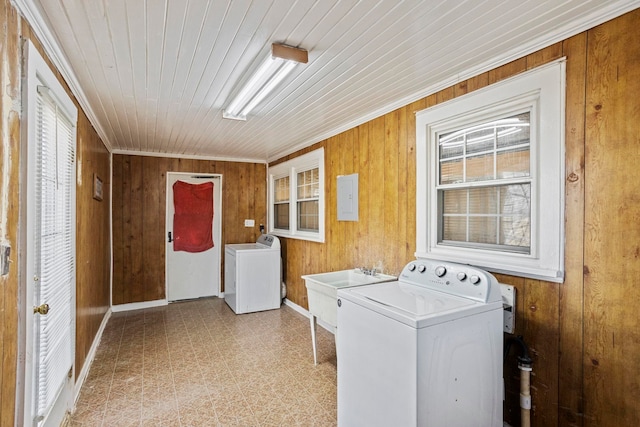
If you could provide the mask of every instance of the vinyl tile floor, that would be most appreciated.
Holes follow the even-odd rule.
[[[336,355],[333,335],[318,327],[318,365],[314,367],[308,319],[286,305],[277,310],[235,315],[221,298],[207,298],[148,309],[113,314],[107,324],[88,375],[68,424],[72,426],[336,426]]]

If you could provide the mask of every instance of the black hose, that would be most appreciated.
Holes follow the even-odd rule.
[[[509,354],[512,343],[516,343],[520,348],[521,354],[518,358],[518,363],[525,365],[531,365],[533,361],[530,356],[528,348],[521,335],[516,336],[518,337],[509,337],[506,341],[503,359],[503,363],[505,362]]]

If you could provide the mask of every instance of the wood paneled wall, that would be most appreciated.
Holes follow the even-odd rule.
[[[110,306],[111,262],[110,229],[110,154],[83,112],[79,108],[77,143],[76,242],[76,376],[80,373],[87,355],[93,343],[104,317]],[[103,200],[99,201],[93,198],[93,177],[95,173],[103,182]]]
[[[22,270],[25,254],[20,241],[20,228],[24,229],[25,225],[20,223],[25,211],[21,173],[23,142],[20,124],[22,98],[21,76],[23,71],[22,43],[31,39],[72,98],[74,98],[58,72],[48,59],[30,27],[19,15],[9,0],[0,0],[0,25],[4,30],[0,38],[0,53],[3,65],[0,69],[0,86],[2,90],[1,114],[0,173],[0,241],[11,246],[11,267],[8,275],[0,277],[0,425],[9,426],[18,423],[15,417],[16,407],[20,411],[21,402],[16,400],[18,367],[18,355],[26,344],[18,341],[18,330],[24,327],[24,307],[20,306],[26,281]],[[110,164],[109,153],[76,101],[79,113],[77,128],[77,196],[76,217],[77,221],[76,308],[76,374],[80,371],[109,305],[110,279],[109,216],[109,180]],[[96,173],[103,179],[105,196],[101,203],[92,198],[92,173]]]
[[[640,425],[640,312],[636,306],[640,297],[640,193],[640,9],[588,32],[587,46],[586,109],[584,255],[584,305],[583,310],[584,352],[583,356],[584,382],[584,412],[587,425]]]
[[[165,299],[165,222],[166,200],[166,172],[186,172],[222,174],[222,244],[233,243],[255,242],[259,235],[259,224],[266,224],[266,164],[124,155],[113,155],[113,228],[114,256],[112,301],[113,305]],[[255,219],[255,227],[250,228],[244,227],[244,219]],[[223,262],[224,252],[222,248],[221,253]]]
[[[19,281],[19,246],[20,166],[21,136],[20,132],[21,62],[20,40],[21,34],[20,19],[8,0],[1,0],[0,5],[0,26],[4,30],[0,35],[0,54],[2,65],[0,69],[0,111],[1,115],[0,132],[0,243],[11,246],[9,275],[0,275],[0,426],[14,426],[15,419],[14,415],[16,406],[15,397],[18,349],[19,344],[17,334],[19,319],[18,305]]]
[[[326,210],[327,237],[324,244],[282,238],[289,300],[307,308],[307,295],[301,275],[382,263],[386,272],[396,274],[415,256],[415,112],[562,57],[567,57],[565,252],[566,277],[563,284],[496,274],[500,282],[514,285],[517,289],[516,334],[523,336],[534,358],[532,378],[532,426],[623,426],[640,425],[640,404],[636,401],[640,388],[640,318],[634,305],[640,298],[640,288],[636,283],[640,273],[640,110],[640,9],[498,68],[457,84],[402,108],[272,163],[273,165],[321,146],[325,148]],[[359,173],[359,222],[340,222],[336,221],[336,176]],[[515,427],[519,425],[519,375],[514,348],[505,368],[506,391],[505,420]]]

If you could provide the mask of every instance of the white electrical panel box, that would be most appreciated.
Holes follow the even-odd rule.
[[[358,174],[350,174],[352,175],[337,176],[337,219],[340,221],[358,221]]]

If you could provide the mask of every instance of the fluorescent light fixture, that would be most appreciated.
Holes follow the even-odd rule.
[[[223,117],[228,119],[241,120],[246,120],[247,114],[267,96],[293,69],[299,63],[308,63],[308,54],[306,50],[280,44],[273,43],[270,55],[263,61],[256,71],[241,89],[223,112]]]

